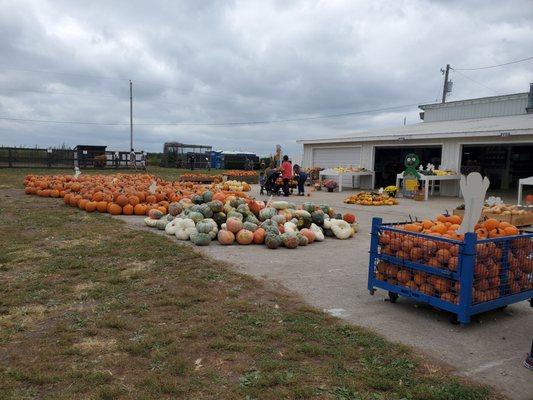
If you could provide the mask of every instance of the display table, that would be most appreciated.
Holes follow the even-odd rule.
[[[342,178],[346,176],[352,178],[352,189],[355,188],[355,177],[367,178],[370,182],[365,189],[372,190],[374,189],[375,174],[374,171],[370,171],[366,170],[357,172],[350,172],[340,173],[333,169],[326,169],[319,172],[319,181],[322,186],[323,176],[331,177],[337,180],[338,184],[338,189],[340,193],[342,190]]]
[[[434,191],[435,182],[438,181],[447,181],[445,180],[454,181],[460,181],[461,177],[461,174],[449,175],[425,175],[420,172],[420,176],[419,180],[423,182],[424,188],[424,200],[428,200],[429,194],[433,195]],[[396,185],[400,190],[400,181],[403,180],[403,172],[397,175],[396,181]],[[457,197],[460,194],[458,189]],[[456,186],[459,188],[459,185]]]
[[[522,199],[523,186],[526,185],[533,185],[533,177],[529,177],[527,178],[519,179],[518,194],[518,198],[517,205],[521,205]]]

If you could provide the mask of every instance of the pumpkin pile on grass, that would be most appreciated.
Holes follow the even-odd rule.
[[[270,204],[219,192],[211,196],[206,192],[201,199],[184,198],[169,205],[169,214],[165,215],[161,212],[152,212],[145,220],[146,225],[163,230],[170,235],[174,235],[181,240],[189,240],[196,245],[203,246],[208,245],[216,238],[221,245],[231,245],[235,243],[240,245],[263,244],[272,250],[283,246],[292,249],[324,240],[326,236],[347,239],[354,236],[357,231],[356,217],[352,214],[336,214],[329,206],[306,203],[298,207],[285,201],[275,201]]]
[[[90,212],[109,213],[113,215],[123,214],[128,215],[148,215],[151,209],[156,209],[167,215],[170,203],[179,201],[186,198],[192,201],[198,201],[197,197],[201,197],[207,192],[211,193],[206,187],[188,182],[175,182],[165,181],[148,174],[117,174],[115,175],[82,175],[76,178],[68,175],[45,176],[29,175],[24,179],[25,193],[45,197],[63,198],[66,204]],[[233,195],[244,198],[248,198],[243,192],[234,192]]]
[[[459,282],[451,278],[445,278],[439,275],[412,269],[404,265],[403,261],[408,261],[453,273],[459,270],[460,251],[464,236],[456,233],[461,223],[461,217],[454,215],[439,215],[434,221],[428,220],[395,226],[395,228],[405,232],[383,230],[379,236],[380,253],[391,256],[402,261],[401,263],[392,263],[382,260],[376,265],[375,274],[376,279],[386,281],[392,284],[405,286],[411,290],[456,304],[459,300],[460,286]],[[533,252],[533,239],[520,237],[518,229],[512,225],[492,219],[488,219],[476,225],[475,231],[480,242],[476,246],[476,251],[472,297],[473,303],[478,303],[493,300],[499,297],[502,280],[505,284],[505,295],[532,289],[533,284],[528,277],[533,271],[533,261],[530,256]],[[508,237],[517,237],[508,242],[492,242],[483,240],[489,238]],[[504,268],[506,255],[508,268]],[[508,246],[507,254],[504,246]]]

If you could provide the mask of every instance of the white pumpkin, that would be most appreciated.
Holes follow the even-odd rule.
[[[341,240],[347,239],[353,235],[353,231],[351,225],[347,222],[343,220],[333,219],[330,220],[331,229],[333,233],[338,239],[343,239]]]
[[[145,224],[150,227],[155,227],[156,225],[158,220],[149,218],[150,217],[146,217],[144,220]]]
[[[314,223],[312,223],[310,228],[315,234],[315,241],[319,242],[324,241],[325,237],[323,231],[319,226]]]

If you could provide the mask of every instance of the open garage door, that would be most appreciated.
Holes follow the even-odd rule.
[[[361,147],[355,146],[353,147],[323,148],[319,148],[313,149],[313,156],[312,163],[313,167],[332,168],[342,166],[350,166],[359,167],[361,163]],[[343,177],[342,187],[350,187],[353,183],[356,187],[360,187],[360,178],[357,176],[353,182],[351,177]]]
[[[375,147],[374,168],[376,175],[376,187],[385,187],[389,185],[394,185],[396,181],[396,175],[405,170],[404,161],[407,154],[412,153],[417,154],[421,161],[422,165],[426,166],[429,162],[433,164],[438,168],[441,163],[442,146],[412,146],[414,147],[403,146],[391,147]]]
[[[360,166],[361,160],[361,147],[340,147],[338,148],[317,148],[313,149],[313,156],[312,163],[313,167],[332,168],[340,166],[352,166],[356,167]]]

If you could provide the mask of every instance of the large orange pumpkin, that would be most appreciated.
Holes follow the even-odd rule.
[[[116,199],[116,203],[121,207],[124,207],[127,203],[128,205],[129,201],[128,198],[124,195],[118,195]]]
[[[134,206],[134,214],[137,215],[145,215],[146,213],[146,206],[143,204],[138,204]]]
[[[130,204],[126,204],[122,209],[123,214],[128,215],[132,215],[134,212],[134,207]]]
[[[85,210],[88,212],[94,212],[96,210],[97,206],[97,202],[93,201],[88,201],[85,206]]]
[[[110,214],[114,215],[118,215],[122,213],[122,207],[119,205],[115,203],[110,203],[107,208],[107,210]]]
[[[97,208],[98,212],[103,213],[107,212],[107,207],[108,203],[105,201],[101,201],[97,203]]]

